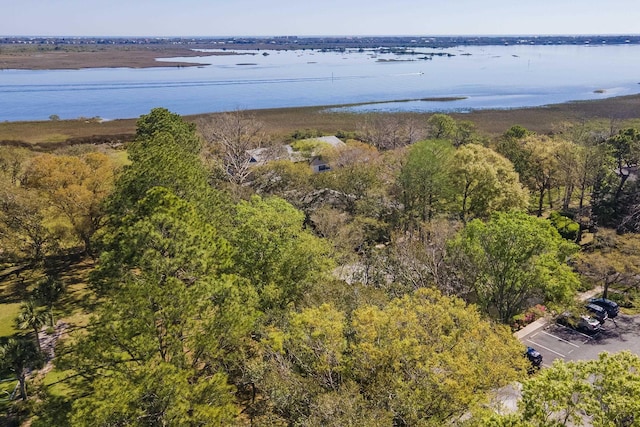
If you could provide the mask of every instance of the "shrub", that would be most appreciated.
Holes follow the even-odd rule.
[[[542,317],[547,313],[547,307],[541,304],[536,304],[535,306],[528,309],[523,313],[513,317],[512,328],[514,330],[518,330],[533,322]]]
[[[577,240],[580,228],[580,224],[566,216],[564,216],[557,212],[551,212],[549,219],[552,224],[558,231],[562,237],[568,240],[573,241]]]

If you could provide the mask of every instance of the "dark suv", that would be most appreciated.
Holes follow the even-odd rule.
[[[589,314],[595,318],[602,324],[603,324],[608,317],[608,312],[602,307],[598,305],[591,303],[589,303],[585,305],[585,307],[589,312]]]
[[[589,300],[589,304],[594,304],[601,307],[607,311],[609,318],[613,319],[618,315],[619,311],[619,307],[617,303],[608,299],[604,298],[593,298]]]
[[[527,347],[525,354],[527,358],[530,362],[533,368],[540,368],[543,358],[541,354],[538,351],[531,347]]]

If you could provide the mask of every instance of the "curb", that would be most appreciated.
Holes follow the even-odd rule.
[[[514,335],[517,339],[521,339],[525,336],[534,331],[545,326],[548,322],[545,316],[529,324],[523,328],[515,332],[514,331]]]
[[[525,336],[534,331],[545,326],[548,322],[547,317],[543,317],[529,324],[523,328],[513,333],[516,338],[520,340]],[[599,286],[591,290],[578,294],[576,298],[581,301],[585,301],[590,298],[598,294],[603,292],[603,288]]]

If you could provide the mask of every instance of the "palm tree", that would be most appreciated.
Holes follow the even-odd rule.
[[[30,300],[21,305],[19,314],[17,318],[17,324],[18,328],[23,330],[30,329],[34,330],[35,336],[36,347],[39,353],[41,349],[39,338],[39,330],[45,323],[47,319],[47,314],[42,311],[34,302]]]
[[[49,320],[51,328],[55,326],[55,321],[53,311],[53,306],[65,292],[65,287],[63,283],[57,275],[48,275],[45,279],[39,282],[35,292],[36,297],[39,302],[47,306],[50,318]]]
[[[5,369],[14,373],[19,383],[20,394],[23,401],[27,399],[26,379],[29,369],[39,367],[42,360],[40,353],[31,341],[23,339],[10,338],[4,345],[0,346],[0,368]]]

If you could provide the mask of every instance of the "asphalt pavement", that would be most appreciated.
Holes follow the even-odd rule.
[[[640,355],[640,316],[631,316],[620,314],[614,319],[608,319],[602,326],[601,330],[593,334],[586,334],[555,323],[549,323],[519,338],[525,346],[533,347],[543,355],[543,366],[549,366],[554,360],[559,358],[567,361],[588,360],[597,359],[599,354],[604,351],[615,353],[625,350]]]
[[[615,353],[625,350],[640,355],[640,315],[631,316],[620,313],[616,318],[606,320],[599,331],[593,334],[586,334],[555,323],[554,319],[542,318],[513,334],[525,345],[534,348],[543,355],[543,366],[550,366],[554,360],[559,359],[567,361],[588,360],[597,359],[599,354],[604,351]],[[584,301],[594,296],[601,296],[602,288],[597,288],[579,295],[578,299]]]

